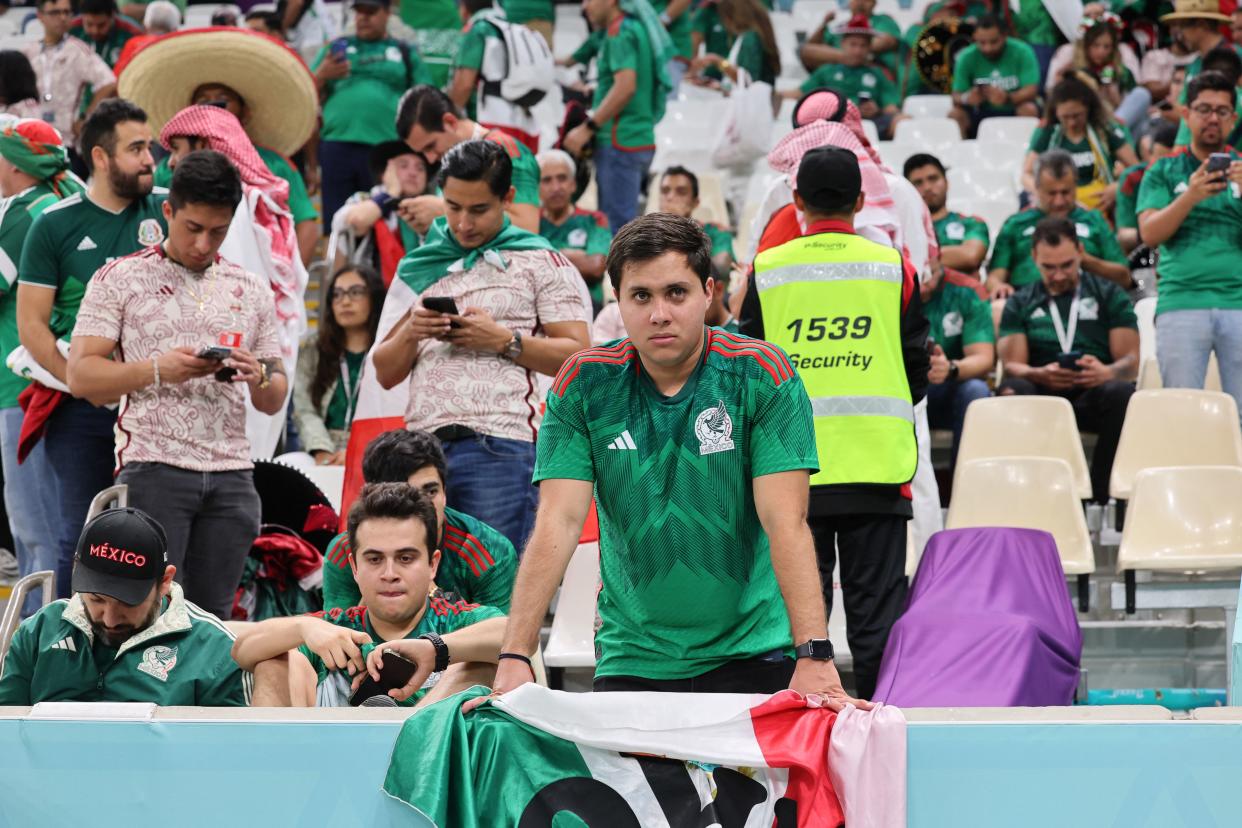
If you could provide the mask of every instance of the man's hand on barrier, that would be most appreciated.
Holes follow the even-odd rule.
[[[320,619],[306,617],[303,632],[303,639],[307,647],[322,659],[328,669],[346,670],[350,675],[360,675],[366,666],[359,645],[373,642],[371,637],[365,632],[344,628]]]
[[[861,710],[870,710],[874,705],[870,702],[850,697],[845,692],[833,661],[821,661],[805,658],[798,660],[789,688],[806,697],[817,697],[823,706],[838,712],[848,705],[852,705]]]
[[[515,659],[506,658],[499,662],[493,687],[493,692],[487,696],[482,696],[468,701],[462,705],[462,713],[468,713],[485,703],[520,686],[535,681],[532,669],[523,662]]]

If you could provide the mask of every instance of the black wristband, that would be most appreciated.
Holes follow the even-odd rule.
[[[398,199],[386,193],[381,193],[371,197],[371,200],[380,208],[382,217],[387,218],[396,209],[399,204]]]
[[[591,132],[596,133],[599,131],[600,127],[598,123],[592,118],[587,118],[584,123],[588,128]]]
[[[419,636],[420,639],[425,639],[432,643],[435,651],[435,663],[433,667],[433,672],[439,673],[444,671],[449,665],[450,657],[448,647],[440,636],[432,631]]]
[[[533,673],[534,671],[531,659],[527,656],[516,653],[508,652],[501,652],[498,656],[498,662],[501,660],[508,659],[517,660],[523,662]]]

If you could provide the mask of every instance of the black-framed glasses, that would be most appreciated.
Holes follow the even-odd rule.
[[[347,288],[334,288],[331,292],[331,297],[333,302],[338,302],[347,298],[353,300],[360,300],[368,296],[369,290],[364,286],[357,285]]]
[[[1209,117],[1214,115],[1221,120],[1226,120],[1232,118],[1235,114],[1235,110],[1231,108],[1223,106],[1213,107],[1206,104],[1192,106],[1190,110],[1201,117]]]

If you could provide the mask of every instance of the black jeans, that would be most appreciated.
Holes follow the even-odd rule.
[[[773,656],[729,662],[698,676],[682,679],[652,679],[634,676],[614,675],[597,677],[592,684],[595,692],[621,691],[641,691],[713,693],[749,693],[772,694],[788,688],[796,665],[793,659]]]
[[[884,649],[892,626],[904,610],[907,591],[905,568],[908,518],[898,515],[813,515],[808,521],[815,543],[826,610],[830,616],[833,602],[833,577],[838,548],[840,553],[840,571],[849,645],[853,660],[857,696],[869,700],[875,690]]]
[[[1058,392],[1037,385],[1025,379],[1010,378],[1003,381],[997,392],[998,396],[1006,394],[1059,396],[1068,400],[1073,407],[1078,428],[1083,431],[1097,434],[1098,438],[1091,463],[1090,474],[1094,498],[1097,503],[1106,503],[1109,496],[1109,479],[1129,401],[1136,388],[1133,382],[1111,381],[1096,387]]]

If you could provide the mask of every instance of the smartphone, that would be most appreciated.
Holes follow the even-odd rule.
[[[231,353],[231,349],[220,346],[208,346],[199,351],[197,355],[198,358],[216,361],[222,361],[230,357]]]
[[[1210,175],[1227,171],[1233,162],[1232,156],[1228,153],[1212,153],[1209,157],[1206,170]]]
[[[338,61],[343,61],[347,59],[348,38],[341,37],[333,41],[330,46],[330,53],[333,58]]]
[[[379,681],[374,680],[368,672],[351,697],[348,704],[356,707],[369,698],[379,695],[387,695],[389,690],[404,687],[417,671],[417,664],[387,649],[383,654]]]
[[[973,84],[977,87],[991,86],[993,84],[989,78],[976,78]]]
[[[454,299],[450,297],[424,297],[422,300],[422,306],[428,310],[444,314],[455,315],[460,315]],[[461,328],[460,322],[452,321],[450,327],[453,328]]]
[[[1082,366],[1078,365],[1077,361],[1083,357],[1083,352],[1079,350],[1065,352],[1058,355],[1057,360],[1059,367],[1067,370],[1078,371],[1083,370]]]

